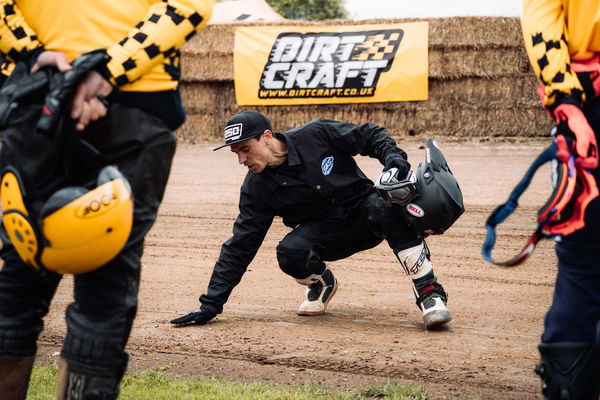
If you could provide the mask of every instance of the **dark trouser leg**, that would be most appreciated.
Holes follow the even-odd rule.
[[[319,315],[325,312],[329,302],[337,290],[337,280],[331,271],[324,262],[326,245],[335,246],[330,238],[334,235],[324,235],[331,227],[322,222],[311,221],[299,226],[283,238],[277,247],[277,258],[282,271],[295,278],[299,284],[306,286],[305,299],[300,305],[297,314],[302,315]],[[325,237],[330,239],[325,242]]]
[[[136,311],[141,257],[144,237],[156,219],[157,210],[164,192],[175,148],[175,138],[164,122],[138,109],[114,104],[106,117],[90,125],[82,135],[95,145],[109,163],[115,163],[129,180],[134,196],[134,222],[131,235],[123,251],[106,266],[75,278],[75,302],[67,308],[67,334],[61,355],[68,365],[64,382],[72,382],[73,386],[63,385],[58,398],[81,399],[93,398],[112,399],[117,398],[119,385],[127,363],[127,354],[124,350]],[[35,354],[37,337],[42,328],[42,318],[46,313],[60,277],[49,274],[45,279],[26,268],[15,253],[3,248],[5,264],[0,274],[0,355],[31,357]],[[66,156],[70,160],[71,184],[79,184],[74,179],[94,175],[91,167],[76,156],[56,148],[58,141],[36,134],[34,128],[41,106],[33,106],[16,112],[11,126],[3,133],[0,160],[3,165],[15,165],[34,182],[37,193],[47,196],[56,188],[66,183],[61,162]]]
[[[130,182],[135,201],[133,230],[124,250],[104,267],[86,274],[75,276],[75,302],[69,305],[66,314],[68,331],[61,354],[67,371],[63,373],[63,391],[58,398],[73,400],[94,398],[111,399],[118,397],[120,382],[127,366],[128,356],[124,349],[127,343],[137,308],[137,299],[144,239],[154,222],[164,193],[175,148],[175,139],[164,123],[132,107],[113,114],[113,120],[102,120],[90,135],[90,141],[112,162],[116,163]]]
[[[572,399],[597,400],[600,395],[600,320],[600,253],[598,246],[600,240],[600,198],[596,198],[588,206],[585,217],[586,227],[566,237],[555,246],[558,259],[558,270],[552,303],[545,317],[542,342],[539,346],[541,360],[536,369],[542,380],[542,390],[547,399]],[[596,133],[596,137],[600,140],[600,97],[583,109],[590,124]],[[600,182],[600,168],[593,171],[597,185]]]
[[[372,230],[385,238],[397,257],[406,274],[411,280],[416,300],[416,304],[423,313],[423,319],[428,329],[436,328],[449,322],[452,318],[446,307],[447,295],[443,288],[438,282],[433,270],[429,250],[424,240],[408,227],[399,213],[395,209],[396,205],[391,207],[386,205],[375,193],[366,200],[365,205]]]
[[[47,313],[50,302],[53,297],[61,276],[50,273],[43,277],[25,265],[18,256],[3,227],[0,227],[0,234],[3,245],[0,253],[4,263],[0,272],[0,398],[5,399],[21,399],[25,397],[33,363],[37,349],[37,338],[43,327],[42,319]],[[13,164],[40,182],[51,183],[57,170],[53,168],[59,153],[53,141],[35,133],[35,127],[41,107],[33,106],[16,110],[9,126],[2,133],[2,145],[0,149],[0,168]]]
[[[19,400],[25,398],[32,368],[37,348],[37,338],[43,327],[42,318],[47,314],[49,305],[60,279],[59,275],[50,274],[44,278],[23,264],[9,242],[5,242],[2,252],[4,263],[0,273],[0,398],[8,400]]]
[[[115,259],[105,266],[89,273],[75,277],[75,302],[68,306],[66,316],[68,332],[60,355],[64,361],[62,375],[65,379],[64,392],[59,393],[59,399],[77,400],[90,398],[115,399],[119,392],[119,385],[126,368],[128,356],[124,349],[128,339],[137,307],[137,300],[142,242],[126,249]]]
[[[285,273],[295,278],[298,283],[307,286],[304,302],[299,306],[298,315],[316,315],[324,312],[330,299],[335,293],[337,289],[337,281],[331,270],[326,266],[325,261],[333,261],[343,259],[357,252],[374,247],[383,240],[372,233],[364,214],[361,208],[357,207],[344,217],[325,221],[309,221],[300,225],[282,239],[277,248],[277,256],[280,267]]]
[[[320,275],[325,271],[326,266],[323,260],[323,245],[317,241],[321,233],[320,226],[320,222],[311,221],[297,227],[283,238],[276,248],[277,260],[282,271],[298,280],[302,280],[314,274]]]
[[[539,348],[541,359],[536,369],[542,380],[542,388],[545,398],[553,400],[567,398],[572,399],[597,400],[600,394],[600,315],[600,252],[597,248],[600,238],[600,199],[596,199],[587,207],[585,228],[565,238],[556,245],[558,260],[558,270],[552,303],[545,317],[544,330]]]
[[[595,328],[597,323],[600,319],[600,267],[600,250],[587,248],[581,243],[572,241],[569,239],[556,245],[556,250],[558,258],[558,270],[552,303],[545,317],[542,342],[546,343],[561,342],[576,342],[593,343],[596,335]],[[600,242],[595,242],[595,247]],[[600,203],[596,203],[599,207]]]
[[[565,237],[556,244],[556,252],[558,259],[558,271],[552,304],[546,315],[542,342],[546,343],[561,342],[574,342],[593,343],[596,336],[595,326],[600,319],[600,261],[600,251],[598,247],[600,240],[600,198],[596,198],[588,205],[585,216],[585,227],[578,231]],[[589,122],[596,133],[596,137],[600,140],[600,98],[597,98],[584,109]],[[600,169],[595,169],[593,173],[597,184],[600,185]]]
[[[32,276],[32,280],[29,285],[18,286],[22,291],[18,291],[16,286],[9,283],[15,281],[10,275],[15,272],[19,275],[37,274],[21,263],[16,261],[10,266],[5,265],[0,274],[0,397],[5,400],[18,400],[25,399],[37,347],[36,343],[38,336],[42,329],[42,318],[48,311],[48,302],[41,299],[48,299],[52,297],[56,284],[52,283],[44,284],[38,280],[39,276]]]

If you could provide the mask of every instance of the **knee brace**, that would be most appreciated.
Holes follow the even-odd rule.
[[[66,363],[67,367],[65,372],[64,395],[63,399],[75,400],[84,399],[116,399],[118,395],[120,382],[127,366],[128,356],[124,349],[131,322],[127,314],[118,314],[112,319],[100,321],[92,320],[83,315],[76,305],[71,304],[67,310],[67,322],[68,330],[61,353],[61,357]]]
[[[600,374],[600,343],[591,344],[579,343],[562,343],[542,343],[538,346],[541,356],[541,361],[536,365],[535,370],[542,380],[542,392],[547,400],[568,400],[572,399],[591,400],[597,400],[600,395],[600,382],[598,378]]]
[[[80,340],[68,334],[61,354],[64,364],[61,368],[59,387],[59,400],[79,400],[96,399],[109,400],[118,399],[120,383],[126,369],[129,357],[122,347],[108,341],[98,340]],[[111,360],[110,353],[115,356]]]
[[[399,251],[394,251],[398,259],[406,274],[413,280],[421,278],[432,272],[432,264],[430,260],[430,251],[423,240],[422,243],[416,246]]]
[[[119,363],[111,366],[98,364],[90,360],[76,361],[71,361],[61,360],[60,371],[58,395],[58,400],[113,400],[117,399],[120,391],[120,383],[126,369],[128,358],[127,357]]]
[[[24,357],[33,356],[36,354],[37,348],[37,340],[40,330],[36,329],[14,329],[8,330],[0,326],[0,355],[8,355]]]

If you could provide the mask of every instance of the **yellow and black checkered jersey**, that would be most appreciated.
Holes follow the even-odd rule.
[[[16,61],[38,48],[63,52],[71,60],[83,53],[103,47],[112,58],[108,65],[112,83],[123,91],[150,92],[172,90],[177,88],[180,73],[179,64],[179,49],[192,35],[203,27],[211,16],[214,0],[10,0],[0,0],[0,50],[9,60]]]
[[[523,0],[523,13],[521,23],[527,52],[536,75],[545,87],[545,95],[544,104],[548,106],[552,105],[558,96],[571,96],[584,99],[583,89],[575,73],[571,70],[570,65],[571,60],[577,60],[586,59],[600,53],[600,0]]]

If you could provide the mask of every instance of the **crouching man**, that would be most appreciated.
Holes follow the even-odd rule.
[[[276,250],[280,269],[306,287],[305,296],[296,313],[302,315],[319,315],[325,312],[338,287],[335,275],[325,262],[344,259],[358,252],[375,247],[385,239],[395,254],[405,272],[412,281],[417,305],[423,313],[423,321],[428,329],[438,328],[452,320],[446,306],[447,295],[434,273],[428,250],[423,238],[430,233],[442,233],[463,213],[461,191],[450,173],[435,175],[431,164],[423,164],[422,173],[428,174],[421,184],[417,183],[418,174],[411,173],[406,153],[399,148],[384,128],[371,124],[360,125],[323,119],[318,119],[284,133],[274,133],[267,117],[255,111],[244,111],[232,117],[225,126],[225,144],[217,149],[228,146],[249,171],[242,185],[239,203],[240,212],[234,224],[232,237],[224,243],[210,280],[207,293],[200,296],[201,308],[170,322],[177,325],[205,323],[220,314],[233,289],[239,282],[258,250],[275,216],[281,216],[285,225],[293,229],[280,242]],[[378,180],[378,190],[359,168],[353,157],[359,154],[377,158],[384,166],[384,172]],[[429,204],[447,203],[438,213],[424,210],[429,205],[410,202],[418,197],[419,185],[424,193],[429,192]],[[448,179],[451,184],[442,186],[438,181]]]

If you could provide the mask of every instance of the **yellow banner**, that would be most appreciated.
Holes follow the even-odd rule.
[[[241,27],[236,29],[234,51],[234,78],[237,103],[241,105],[287,105],[310,104],[360,103],[426,100],[428,96],[428,22],[415,22],[411,23],[341,26],[279,26]]]

